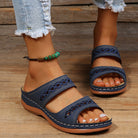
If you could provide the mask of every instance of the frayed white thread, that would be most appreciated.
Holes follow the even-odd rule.
[[[98,7],[102,9],[105,9],[106,8],[104,4],[100,3],[95,0],[93,0],[93,3]]]
[[[52,26],[51,21],[51,14],[50,16],[51,12],[50,14],[51,10],[50,8],[51,6],[51,1],[49,0],[40,0],[40,2],[42,6],[44,22],[44,28],[35,30],[31,30],[31,28],[28,28],[28,30],[17,30],[15,31],[15,35],[22,36],[20,35],[25,34],[31,37],[36,39],[40,37],[43,37],[43,35],[45,36],[49,33],[51,33],[51,35],[54,35],[54,30],[55,32],[56,28]]]
[[[100,3],[95,0],[93,0],[95,5],[98,5],[96,6],[102,9],[111,9],[111,11],[116,13],[119,12],[123,12],[125,7],[126,7],[126,4],[123,2],[120,3],[120,5],[113,5],[113,0],[108,1],[110,0],[105,0],[106,4],[104,4]]]
[[[35,31],[29,30],[17,30],[15,31],[15,35],[22,36],[20,35],[24,34],[31,37],[32,38],[36,39],[40,37],[43,37],[43,34],[45,36],[49,33],[51,33],[53,36],[55,29],[53,26],[49,26],[49,27],[45,29],[43,28],[44,29],[39,29]]]
[[[51,0],[40,0],[40,2],[42,6],[43,14],[45,23],[45,27],[48,28],[50,24],[50,26],[52,26],[51,21]],[[53,28],[54,28],[54,27],[53,26]]]

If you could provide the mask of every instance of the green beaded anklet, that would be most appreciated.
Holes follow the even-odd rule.
[[[57,51],[56,53],[42,58],[29,58],[28,56],[22,57],[25,58],[31,61],[36,61],[40,62],[52,60],[59,57],[60,55],[59,51],[58,53]]]

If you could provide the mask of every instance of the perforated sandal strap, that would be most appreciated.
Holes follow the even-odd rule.
[[[103,57],[108,56],[115,57],[118,62],[119,60],[120,64],[121,62],[122,64],[120,55],[117,48],[117,47],[109,45],[100,45],[102,46],[97,46],[92,52],[92,58],[91,63],[93,63],[95,59],[100,58],[98,57]]]
[[[76,87],[72,81],[67,75],[63,75],[63,76],[57,78],[45,84],[30,92],[26,92],[22,90],[24,89],[21,89],[22,93],[31,99],[35,101],[40,105],[43,107],[55,97],[59,94],[68,89],[74,87]]]
[[[103,111],[104,113],[103,109],[102,109],[88,96],[86,96],[82,98],[69,105],[63,109],[59,112],[55,114],[55,116],[60,118],[58,119],[61,120],[66,123],[73,124],[77,124],[78,117],[80,113],[84,110],[88,108],[97,108]]]

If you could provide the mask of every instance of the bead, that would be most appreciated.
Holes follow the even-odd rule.
[[[58,52],[55,53],[59,56],[60,56],[60,53]]]
[[[45,60],[48,60],[48,57],[44,57]]]
[[[56,59],[58,56],[56,53],[55,55]]]
[[[49,54],[48,59],[51,60],[52,58],[51,54],[50,56]]]
[[[55,57],[54,53],[52,56],[53,60]]]
[[[47,58],[47,56],[42,58],[41,57],[39,58],[30,58],[27,56],[26,56],[22,58],[26,58],[31,61],[39,61],[40,62],[54,59],[60,56],[60,52],[57,52],[53,54],[48,56]]]

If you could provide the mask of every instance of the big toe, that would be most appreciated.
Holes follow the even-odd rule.
[[[96,78],[93,83],[94,85],[100,87],[104,87],[104,83],[102,79],[100,78]]]
[[[99,109],[95,108],[97,109],[93,109],[89,110],[91,109],[82,112],[79,116],[78,118],[78,122],[81,123],[95,123],[104,122],[108,120],[109,119],[108,116]]]
[[[100,118],[100,122],[103,122],[108,120],[109,119],[108,116],[99,109],[94,109],[93,112]]]

